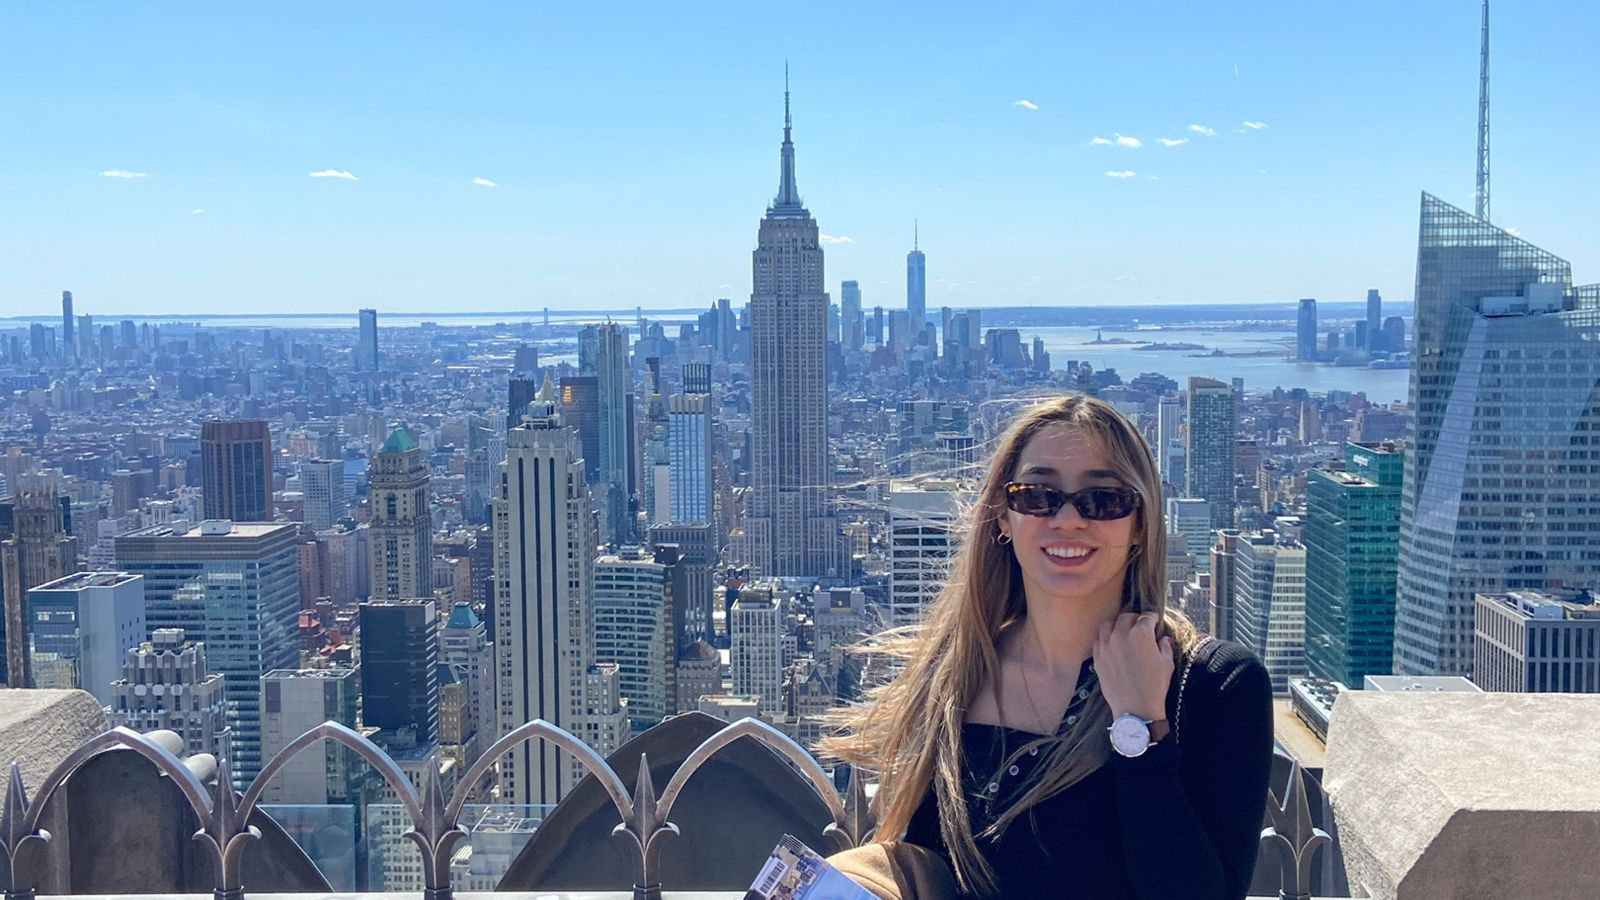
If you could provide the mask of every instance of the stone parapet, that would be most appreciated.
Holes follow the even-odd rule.
[[[25,783],[35,785],[80,744],[106,730],[107,724],[102,708],[93,695],[81,690],[25,689],[0,689],[0,762],[19,762]]]
[[[1413,900],[1525,897],[1592,898],[1600,881],[1600,857],[1591,850],[1600,843],[1600,777],[1595,777],[1596,747],[1600,745],[1600,695],[1481,693],[1393,693],[1349,691],[1340,694],[1332,712],[1323,782],[1332,804],[1353,894],[1365,889],[1371,897]]]

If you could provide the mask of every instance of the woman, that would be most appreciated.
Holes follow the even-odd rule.
[[[824,752],[878,773],[878,840],[918,844],[949,863],[963,896],[1124,898],[1237,898],[1245,895],[1253,871],[1271,760],[1271,686],[1263,665],[1243,646],[1202,636],[1164,602],[1166,545],[1160,485],[1149,449],[1136,429],[1114,407],[1093,398],[1073,395],[1028,409],[1000,439],[945,588],[914,632],[889,636],[879,647],[903,659],[899,675],[840,716],[841,732],[822,742]]]

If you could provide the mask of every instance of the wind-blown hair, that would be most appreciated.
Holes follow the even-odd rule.
[[[1021,452],[1038,432],[1052,426],[1071,426],[1102,449],[1111,470],[1143,496],[1124,580],[1122,612],[1152,612],[1160,616],[1157,635],[1171,635],[1180,661],[1200,637],[1183,614],[1166,609],[1166,536],[1160,480],[1149,448],[1137,429],[1109,403],[1087,396],[1067,396],[1036,404],[1022,413],[999,438],[982,485],[970,509],[944,585],[921,624],[887,632],[862,644],[860,652],[887,655],[901,664],[896,677],[868,692],[865,702],[833,712],[834,731],[818,744],[823,754],[877,773],[877,841],[900,838],[931,784],[936,795],[942,837],[951,854],[957,879],[965,891],[994,892],[993,872],[980,853],[968,816],[962,785],[962,727],[971,704],[985,683],[993,685],[996,704],[1000,704],[998,644],[1001,634],[1027,616],[1021,570],[1010,546],[997,542],[999,520],[1006,514],[1003,486],[1014,477]],[[996,836],[1036,804],[1073,786],[1105,763],[1110,750],[1105,734],[1112,717],[1096,680],[1081,715],[1055,735],[1023,744],[1002,765],[1036,748],[1043,758],[1032,783],[981,836]]]

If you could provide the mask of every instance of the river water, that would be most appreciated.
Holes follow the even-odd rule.
[[[1273,351],[1269,356],[1235,357],[1196,356],[1197,350],[1136,350],[1137,344],[1094,344],[1097,329],[1084,327],[1042,326],[1019,329],[1026,344],[1036,335],[1042,338],[1055,368],[1064,368],[1069,361],[1086,362],[1096,369],[1114,368],[1125,382],[1144,372],[1157,372],[1184,384],[1189,376],[1205,376],[1229,383],[1234,377],[1242,377],[1247,391],[1300,388],[1316,393],[1338,390],[1365,392],[1370,401],[1382,404],[1407,398],[1409,371],[1405,369],[1380,370],[1298,362],[1286,359],[1296,337],[1289,331],[1237,331],[1176,328],[1102,331],[1103,338],[1195,344],[1228,352]]]

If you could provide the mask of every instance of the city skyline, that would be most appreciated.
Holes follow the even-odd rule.
[[[484,310],[694,307],[745,295],[739,275],[746,218],[766,185],[779,50],[794,59],[796,109],[808,118],[809,203],[829,210],[830,281],[859,280],[865,306],[897,307],[914,218],[935,261],[929,306],[1182,303],[1358,297],[1371,285],[1400,300],[1411,292],[1410,199],[1421,185],[1465,206],[1471,193],[1478,4],[1434,2],[1400,9],[1244,10],[1220,18],[1171,4],[1136,24],[1071,10],[1040,9],[1000,21],[970,11],[913,22],[905,48],[871,41],[888,14],[854,9],[787,26],[779,48],[753,39],[765,22],[687,24],[644,15],[627,22],[551,19],[509,8],[495,34],[421,10],[348,34],[319,38],[242,11],[170,21],[106,19],[107,31],[67,27],[57,12],[0,13],[39,89],[7,104],[34,126],[0,153],[0,184],[15,218],[0,219],[0,238],[19,250],[0,297],[7,313],[48,312],[64,287],[99,316],[261,306],[286,311],[369,304],[394,312],[438,309],[465,295]],[[1496,19],[1497,224],[1536,222],[1552,246],[1592,244],[1595,228],[1578,212],[1600,196],[1584,169],[1596,62],[1561,48],[1598,12],[1577,3],[1504,12]],[[608,210],[640,201],[673,214],[678,241],[652,240],[664,214],[615,217]],[[251,64],[272,64],[274,54],[308,61],[271,88],[257,84]],[[690,34],[734,48],[678,66]],[[1306,206],[1318,209],[1319,241],[1305,247],[1299,226]],[[636,248],[638,266],[607,266],[613,240]],[[1551,109],[1562,109],[1561,141],[1545,140]],[[1063,46],[1076,58],[1072,70],[1031,61],[1061,58]],[[58,33],[72,33],[75,52],[60,54]],[[924,58],[958,60],[936,70]]]

